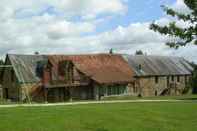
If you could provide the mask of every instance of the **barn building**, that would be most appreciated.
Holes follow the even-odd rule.
[[[191,73],[193,69],[191,65],[184,58],[180,57],[155,56],[138,55],[132,56],[134,55],[123,55],[124,58],[128,63],[134,72],[135,83],[132,88],[133,88],[133,90],[132,95],[149,96],[170,95],[179,95],[183,93],[184,91],[188,86],[189,81],[192,75],[192,73]]]
[[[57,102],[70,101],[74,99],[76,100],[99,99],[104,96],[121,95],[146,96],[173,95],[181,95],[185,90],[192,75],[193,68],[190,65],[184,58],[177,57],[155,56],[135,55],[137,56],[114,54],[101,54],[79,55],[24,55],[8,54],[6,57],[5,64],[1,70],[1,82],[2,86],[0,90],[4,99],[9,99],[13,101]]]
[[[112,95],[127,94],[127,85],[133,82],[133,73],[127,62],[123,59],[121,55],[109,54],[78,55],[18,55],[10,54],[6,56],[5,64],[10,68],[5,68],[3,72],[2,89],[3,87],[3,97],[6,99],[10,99],[13,101],[36,101],[41,102],[45,101],[52,102],[58,102],[75,99],[98,99],[102,96]]]

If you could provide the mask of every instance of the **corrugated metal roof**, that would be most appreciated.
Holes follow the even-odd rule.
[[[117,83],[128,82],[132,81],[133,77],[133,73],[128,64],[122,57],[121,55],[100,54],[99,54],[95,54],[91,55],[57,55],[49,56],[49,61],[50,61],[52,65],[56,65],[61,61],[69,60],[73,62],[77,69],[81,71],[83,73],[88,76],[95,81],[96,81],[99,83]]]
[[[47,56],[41,55],[23,55],[9,54],[8,57],[13,67],[19,81],[19,82],[24,83],[31,83],[40,81],[40,78],[38,77],[37,70],[36,72],[38,65],[39,67],[40,61],[42,64],[44,60],[45,61],[47,62],[48,59]]]
[[[119,55],[102,54],[84,55],[49,55],[51,56],[43,55],[21,55],[9,54],[8,57],[10,60],[17,76],[18,80],[23,83],[36,82],[40,81],[39,75],[37,73],[37,69],[47,62],[49,58],[52,64],[56,64],[60,61],[71,60],[78,69],[83,73],[90,77],[94,80],[100,83],[118,83],[132,80],[134,73],[138,76],[162,75],[183,75],[190,74],[193,69],[184,58],[178,57],[154,56],[141,56],[139,55],[135,56],[127,55],[123,55],[124,59]],[[139,65],[141,65],[141,70],[139,69]]]
[[[124,59],[128,62],[130,66],[135,72],[137,76],[146,76],[165,75],[184,75],[191,74],[191,72],[193,69],[192,67],[184,58],[180,57],[176,57],[158,56],[152,56],[138,55],[132,56],[134,55],[123,55]]]

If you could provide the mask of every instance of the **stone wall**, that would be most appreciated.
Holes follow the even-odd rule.
[[[139,94],[143,96],[150,96],[167,95],[178,95],[182,94],[183,91],[186,87],[186,83],[190,81],[189,80],[191,76],[151,76],[149,77],[140,77],[136,78],[135,86],[137,86],[137,92],[138,96]]]

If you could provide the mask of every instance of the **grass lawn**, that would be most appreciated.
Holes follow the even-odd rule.
[[[0,108],[0,131],[64,131],[127,131],[193,131],[197,129],[197,102],[173,102],[139,103],[129,103],[107,104],[95,104],[85,105],[65,106],[43,107],[27,107],[5,108]]]

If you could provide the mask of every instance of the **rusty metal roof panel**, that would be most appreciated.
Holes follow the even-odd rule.
[[[9,54],[8,57],[10,60],[15,72],[17,77],[19,81],[19,82],[24,83],[31,83],[40,81],[40,78],[37,73],[37,68],[42,60],[42,62],[44,61],[48,61],[47,56],[41,55],[23,55]]]
[[[192,73],[190,72],[194,69],[192,67],[184,58],[180,57],[155,56],[136,55],[135,56],[131,55],[123,55],[124,59],[129,63],[130,67],[134,70],[136,75],[139,76],[146,76],[165,75],[187,75]]]
[[[121,55],[101,54],[93,54],[89,55],[57,55],[49,56],[49,61],[53,64],[51,65],[57,66],[58,62],[66,60],[68,60],[72,61],[77,69],[81,72],[95,81],[96,81],[99,83],[114,83],[129,82],[133,80],[133,72],[126,61],[123,59]]]

